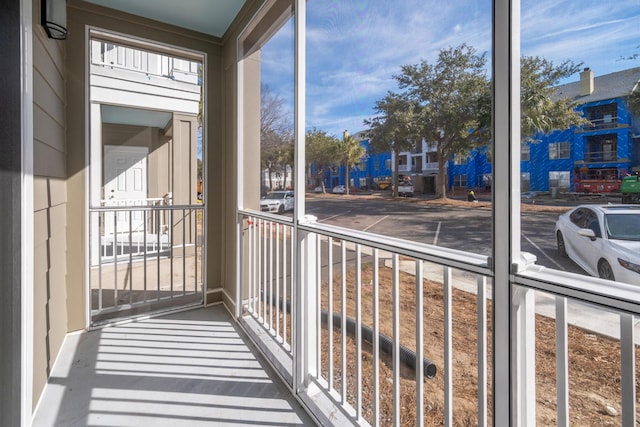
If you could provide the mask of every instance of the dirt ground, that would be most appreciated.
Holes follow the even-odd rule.
[[[570,426],[610,426],[621,425],[620,362],[620,349],[618,341],[569,326],[569,340]],[[453,315],[453,384],[454,426],[477,426],[478,385],[477,358],[477,295],[454,289],[452,297]],[[444,381],[443,360],[444,354],[443,293],[441,284],[425,280],[423,284],[424,309],[424,356],[436,364],[437,372],[434,378],[424,380],[424,426],[443,426],[444,404]],[[537,426],[557,425],[556,414],[555,320],[538,315],[536,319],[536,406]],[[413,275],[400,274],[400,330],[401,344],[415,351],[415,310],[416,284]],[[393,412],[393,394],[391,357],[381,354],[380,374],[380,425],[391,425]],[[380,332],[389,337],[393,337],[392,320],[391,270],[382,266],[379,271]],[[401,426],[415,426],[415,372],[403,366],[401,378]],[[373,417],[373,356],[371,343],[363,343],[362,364],[363,415],[370,423]],[[362,317],[364,325],[372,325],[372,269],[370,265],[362,265]],[[352,406],[356,407],[355,341],[347,334],[347,399]],[[334,347],[334,389],[341,391],[341,329],[335,329],[333,337]],[[488,319],[487,336],[489,365],[487,371],[488,378],[489,420],[491,425],[492,356],[491,351],[491,301],[487,300]],[[355,318],[355,302],[354,271],[347,273],[347,317]],[[328,379],[328,335],[325,328],[322,340],[322,373]],[[333,311],[340,312],[340,274],[334,276]],[[325,279],[323,286],[323,309],[328,309],[327,286]],[[640,367],[640,355],[636,354],[636,366]]]
[[[569,342],[570,426],[621,426],[621,388],[620,347],[618,341],[571,326],[569,330]],[[478,304],[476,295],[455,289],[453,293],[453,402],[454,426],[474,426],[478,424],[477,311]],[[442,284],[425,280],[422,287],[425,307],[424,314],[424,355],[436,365],[438,374],[433,378],[424,380],[424,426],[444,425],[444,356],[443,293]],[[538,426],[557,425],[555,321],[537,314],[536,319],[536,415]],[[416,300],[416,285],[414,276],[400,273],[400,330],[401,344],[415,350]],[[393,413],[393,376],[390,356],[381,354],[380,374],[380,425],[391,425]],[[393,337],[392,322],[391,268],[379,267],[380,333]],[[401,376],[401,425],[407,426],[415,425],[416,375],[411,369],[404,367]],[[373,416],[373,356],[371,343],[363,343],[362,363],[363,417],[371,423]],[[364,264],[362,268],[362,317],[364,325],[372,325],[372,266]],[[347,402],[356,407],[355,340],[348,335],[345,343],[347,350]],[[335,329],[333,334],[334,350],[333,363],[334,389],[341,391],[341,354],[342,338],[340,329]],[[404,199],[404,203],[445,204],[463,207],[490,208],[490,202],[473,203],[452,199],[438,200]],[[488,317],[487,336],[489,365],[487,371],[488,378],[489,424],[491,424],[492,357],[491,350],[491,301],[487,300]],[[355,318],[355,271],[351,270],[346,274],[347,289],[346,304],[348,317]],[[522,203],[522,211],[565,212],[569,207]],[[340,312],[340,272],[333,278],[333,312]],[[322,374],[328,378],[328,334],[325,330],[322,340]],[[323,278],[323,310],[328,308],[327,279]],[[636,366],[640,368],[640,354],[636,352]],[[640,396],[638,386],[635,395]]]

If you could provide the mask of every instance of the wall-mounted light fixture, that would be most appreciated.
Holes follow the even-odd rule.
[[[44,27],[49,38],[62,40],[67,38],[66,17],[66,0],[41,0],[41,24]]]

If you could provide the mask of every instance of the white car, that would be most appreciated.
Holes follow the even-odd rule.
[[[343,185],[338,185],[334,187],[333,188],[332,193],[337,194],[345,194],[346,192],[345,186]]]
[[[556,223],[556,236],[558,252],[562,256],[567,256],[588,273],[593,276],[621,282],[640,285],[640,205],[582,205],[574,208],[564,214],[560,215]]]
[[[273,212],[282,213],[286,211],[294,209],[294,191],[273,191],[261,199],[260,202],[261,211]]]

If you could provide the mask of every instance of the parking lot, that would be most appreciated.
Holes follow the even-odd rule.
[[[492,250],[491,230],[492,222],[490,208],[481,206],[451,206],[421,203],[414,200],[393,200],[383,194],[379,196],[307,195],[306,213],[316,216],[319,222],[385,235],[486,255],[490,255]],[[580,274],[587,274],[569,259],[558,257],[554,228],[559,212],[541,212],[523,212],[521,216],[521,249],[535,255],[539,265]]]

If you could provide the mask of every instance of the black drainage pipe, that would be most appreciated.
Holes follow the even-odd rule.
[[[401,344],[399,344],[399,352],[400,362],[415,372],[416,368],[416,353],[412,350]],[[393,340],[380,332],[379,335],[379,349],[389,356],[393,356]],[[423,366],[424,377],[429,378],[435,377],[437,370],[435,363],[425,358],[422,360]],[[362,339],[373,344],[373,329],[361,323],[361,335]],[[346,331],[350,336],[355,337],[356,329],[356,323],[354,319],[346,317]],[[341,314],[333,312],[333,327],[342,328],[342,319]],[[321,320],[322,326],[326,329],[328,325],[328,310],[321,310]],[[286,305],[287,312],[291,313],[291,303],[287,299]],[[283,311],[285,306],[281,297],[278,305]],[[272,296],[271,301],[272,306],[278,304]]]

